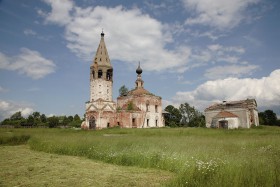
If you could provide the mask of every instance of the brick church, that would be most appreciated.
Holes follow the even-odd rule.
[[[154,95],[144,88],[144,82],[142,79],[142,71],[140,64],[136,70],[137,77],[135,83],[135,88],[123,95],[117,98],[117,102],[113,101],[113,70],[105,43],[104,38],[105,35],[102,31],[100,42],[96,52],[96,54],[90,67],[90,101],[86,102],[86,117],[81,126],[84,129],[99,129],[118,126],[122,128],[139,128],[162,127],[164,126],[164,119],[162,113],[162,102],[161,97]]]

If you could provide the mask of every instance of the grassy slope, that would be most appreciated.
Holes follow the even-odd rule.
[[[164,182],[172,176],[169,172],[160,171],[152,169],[147,169],[132,167],[118,166],[94,161],[81,157],[65,156],[32,151],[27,145],[21,145],[19,146],[0,146],[0,164],[1,168],[0,173],[0,186],[69,186],[149,186],[153,183],[153,186],[158,186],[163,182]]]

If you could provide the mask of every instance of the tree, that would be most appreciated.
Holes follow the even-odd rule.
[[[42,123],[46,123],[47,122],[47,118],[46,118],[45,114],[42,114],[40,117],[40,119]]]
[[[32,114],[34,118],[35,119],[39,119],[40,117],[40,112],[39,112],[35,111],[37,112],[33,112],[33,114]]]
[[[9,118],[12,120],[19,120],[23,119],[22,114],[21,116],[21,111],[19,111],[15,113]]]
[[[120,87],[119,92],[119,96],[123,96],[127,95],[128,91],[128,88],[124,85]]]
[[[48,122],[49,128],[53,128],[58,126],[59,122],[59,118],[55,116],[50,117],[48,118]]]
[[[78,114],[75,114],[74,119],[74,121],[80,121],[80,118]]]
[[[169,113],[167,114],[165,114],[165,118],[166,126],[174,127],[176,126],[180,126],[180,123],[182,116],[179,110],[173,106],[172,105],[168,105],[164,110]]]
[[[261,125],[273,125],[271,126],[275,125],[276,127],[277,123],[277,117],[275,113],[271,110],[265,110],[267,111],[261,112],[259,114],[259,120]]]
[[[203,114],[199,111],[194,108],[194,107],[189,105],[188,103],[185,103],[180,105],[179,110],[182,116],[181,123],[183,126],[196,127],[204,127],[205,125],[205,118]]]
[[[27,119],[27,125],[31,125],[30,126],[34,125],[35,120],[33,115],[29,115]]]
[[[69,116],[67,117],[70,122],[72,122],[74,118],[72,117],[74,116]]]

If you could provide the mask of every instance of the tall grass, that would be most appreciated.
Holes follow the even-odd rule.
[[[130,166],[137,166],[145,168],[155,168],[170,171],[176,173],[176,177],[166,185],[169,186],[280,186],[280,144],[280,129],[276,128],[264,127],[265,128],[251,129],[225,130],[215,129],[188,128],[166,129],[109,129],[97,131],[81,131],[50,129],[28,129],[28,132],[32,134],[29,143],[32,149],[52,153],[80,156],[115,164]]]
[[[15,134],[8,130],[4,131],[2,131],[4,130],[0,131],[0,145],[15,145],[26,144],[29,139],[30,139],[30,135],[26,134],[18,133]]]

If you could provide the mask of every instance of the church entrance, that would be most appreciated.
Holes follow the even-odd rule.
[[[227,129],[228,127],[228,121],[226,120],[223,120],[219,121],[219,128],[223,128]]]
[[[95,129],[96,127],[96,121],[94,117],[90,117],[89,122],[89,129]]]

